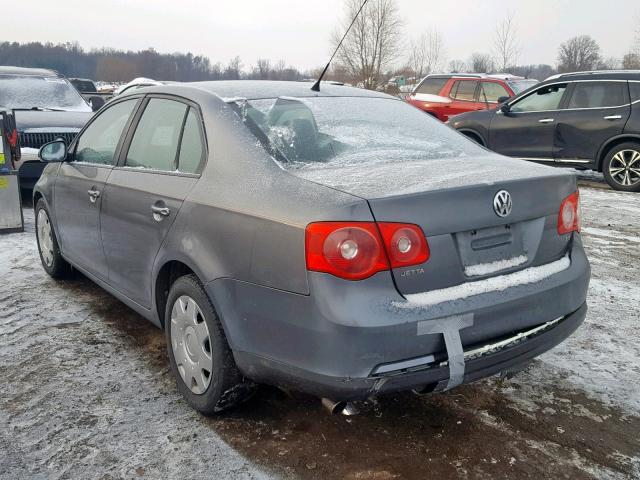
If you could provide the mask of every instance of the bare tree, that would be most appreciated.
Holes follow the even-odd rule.
[[[493,60],[491,56],[487,54],[477,53],[473,53],[471,57],[468,65],[470,66],[473,73],[488,73],[494,70],[494,64]]]
[[[566,72],[590,70],[594,69],[598,64],[600,60],[600,48],[597,42],[589,35],[583,35],[572,38],[561,44],[558,55],[558,70],[561,72]]]
[[[461,60],[451,60],[449,64],[449,71],[452,73],[459,73],[463,72],[467,69],[466,64],[466,63]]]
[[[369,0],[350,31],[337,55],[339,62],[345,67],[353,81],[362,84],[364,88],[373,89],[381,85],[383,72],[398,59],[401,52],[401,31],[402,23],[395,0]],[[346,0],[346,15],[344,20],[332,36],[332,45],[337,48],[339,41],[360,8],[362,0]]]
[[[621,62],[619,58],[613,57],[609,57],[605,58],[602,58],[598,64],[597,67],[598,70],[615,70],[620,68]]]
[[[258,77],[260,79],[269,79],[271,73],[271,69],[270,60],[259,58],[257,62],[256,68]]]
[[[622,62],[622,68],[627,69],[640,69],[640,54],[631,52],[624,55]]]
[[[514,15],[510,12],[503,21],[497,24],[495,32],[494,41],[495,56],[497,60],[499,68],[501,72],[506,72],[509,67],[516,65],[520,50],[516,39],[517,29],[514,20]]]
[[[445,52],[443,39],[439,31],[432,28],[421,34],[418,38],[411,40],[411,48],[409,64],[413,74],[417,79],[421,79],[426,75],[440,69],[444,60],[444,56]]]

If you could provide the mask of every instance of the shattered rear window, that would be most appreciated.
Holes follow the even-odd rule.
[[[485,153],[482,149],[442,123],[403,102],[392,99],[360,97],[321,97],[303,98],[282,97],[275,99],[251,100],[231,98],[230,103],[249,129],[276,160],[286,169],[304,168],[311,165],[349,166],[383,162],[405,162],[416,160],[454,158]]]

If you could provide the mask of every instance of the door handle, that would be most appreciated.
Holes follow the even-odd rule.
[[[609,120],[610,121],[622,119],[622,116],[620,115],[611,115],[603,117],[605,120]]]
[[[554,121],[554,119],[552,118],[544,118],[546,119],[541,119],[540,118],[539,123],[544,124],[553,123]]]
[[[171,210],[167,207],[163,207],[154,205],[151,205],[151,210],[155,219],[159,221],[161,220],[161,217],[165,217],[169,215]]]
[[[93,187],[87,191],[91,203],[95,203],[100,196],[101,194],[99,190],[98,190],[94,187]]]

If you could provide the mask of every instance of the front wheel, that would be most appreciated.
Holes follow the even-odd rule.
[[[71,271],[70,265],[65,261],[60,252],[59,246],[46,204],[42,198],[37,201],[35,210],[36,224],[36,236],[39,253],[42,265],[46,272],[52,277],[57,279],[66,277]]]
[[[607,183],[615,190],[631,192],[640,192],[640,144],[632,142],[621,144],[613,148],[607,155],[604,161],[603,168],[604,177]]]
[[[237,368],[220,322],[208,296],[195,275],[186,275],[175,281],[170,290],[165,315],[165,326],[167,346],[171,368],[176,379],[178,390],[192,407],[206,415],[212,415],[232,407],[246,400],[254,390],[254,384],[244,379]]]

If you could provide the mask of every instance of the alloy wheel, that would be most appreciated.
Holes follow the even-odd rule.
[[[46,210],[40,208],[37,218],[37,233],[40,252],[43,260],[47,267],[51,267],[53,264],[54,253],[53,255],[53,240],[51,224]]]
[[[171,342],[173,355],[180,375],[186,386],[195,394],[200,395],[206,391],[210,383],[213,370],[213,364],[209,331],[203,315],[197,304],[191,297],[184,295],[175,300],[171,313]]]
[[[640,182],[640,152],[632,149],[626,149],[620,151],[613,156],[609,165],[609,173],[612,179],[617,183],[623,186],[627,187],[635,185]]]

